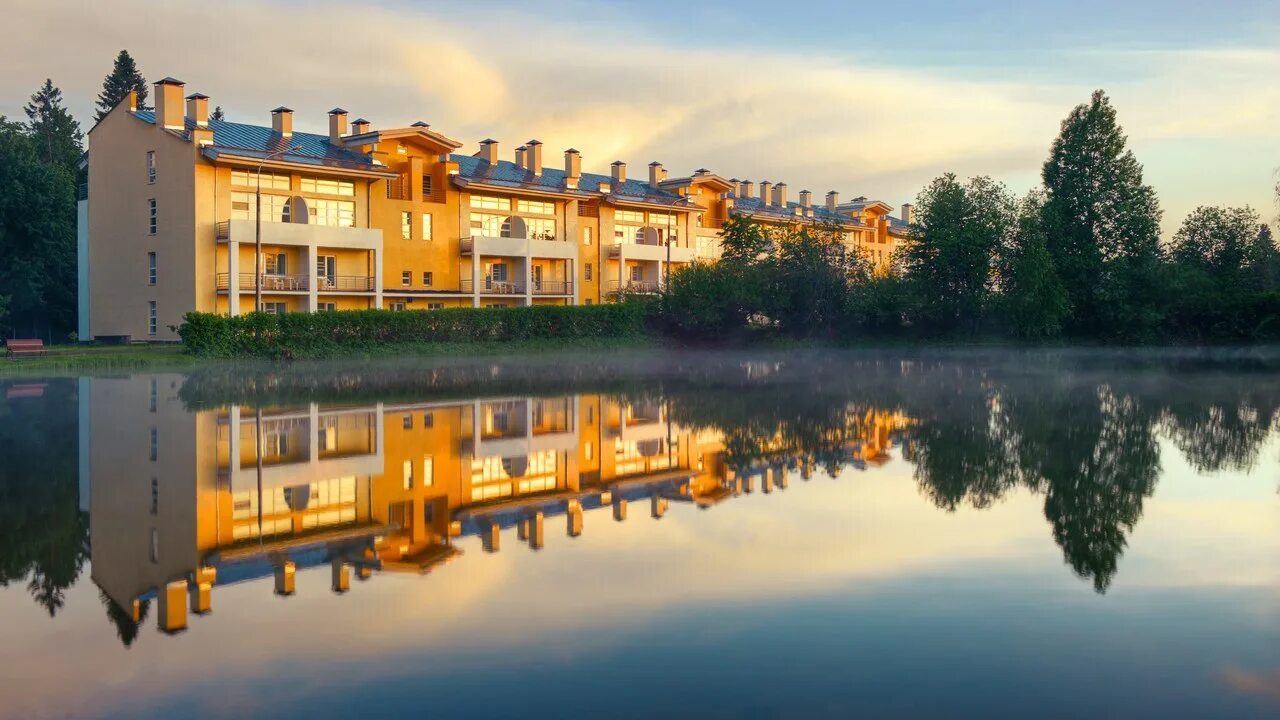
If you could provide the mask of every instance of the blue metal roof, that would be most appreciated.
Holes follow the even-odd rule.
[[[615,187],[611,176],[592,173],[581,173],[577,192],[566,189],[565,182],[566,173],[563,169],[544,167],[540,175],[535,175],[529,170],[509,161],[500,161],[492,165],[481,158],[472,155],[452,154],[449,159],[458,164],[460,176],[468,180],[498,186],[575,194],[597,195],[601,184],[610,185],[610,194],[624,200],[671,205],[685,205],[685,199],[678,194],[654,188],[645,181],[630,179]]]
[[[365,155],[345,147],[332,144],[328,136],[302,132],[295,132],[287,138],[269,127],[258,126],[210,119],[207,126],[213,133],[213,146],[206,148],[206,154],[214,158],[224,152],[252,157],[264,157],[282,150],[293,149],[281,156],[281,160],[314,165],[343,167],[352,169],[375,170],[383,169]],[[154,111],[138,110],[133,115],[148,123],[155,124]],[[188,118],[185,122],[185,130],[190,131],[196,128],[195,122]]]
[[[797,215],[796,211],[802,207],[798,202],[788,202],[785,209],[780,206],[765,203],[759,198],[736,198],[734,205],[735,210],[748,214],[764,216],[773,216],[780,220],[788,220],[793,221],[809,219],[802,214]],[[848,225],[861,225],[861,223],[843,214],[829,210],[825,206],[811,205],[810,208],[813,212],[813,220],[832,222]]]

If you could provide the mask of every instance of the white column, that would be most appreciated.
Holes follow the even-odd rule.
[[[480,307],[480,301],[479,297],[480,291],[480,259],[478,251],[473,245],[471,257],[472,295],[472,307]]]
[[[524,301],[526,306],[532,305],[532,294],[533,290],[532,283],[532,257],[526,249],[526,254],[524,257],[524,278],[525,296]]]
[[[581,304],[581,290],[577,268],[577,261],[573,259],[566,260],[567,268],[567,278],[572,284],[572,305],[576,306]]]
[[[228,301],[229,315],[233,317],[240,315],[240,308],[239,259],[239,243],[230,240],[227,244],[228,250]]]
[[[303,276],[307,281],[307,302],[306,311],[312,313],[318,311],[318,277],[317,268],[318,248],[314,243],[310,243],[303,248]]]
[[[379,309],[383,308],[383,261],[381,244],[373,250],[374,258],[374,290],[375,294],[374,299],[374,308]]]
[[[625,252],[625,243],[619,243],[618,246],[619,250],[618,259],[618,290],[621,291],[623,289],[624,277],[626,273]]]

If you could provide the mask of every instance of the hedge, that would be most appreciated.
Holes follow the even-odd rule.
[[[236,357],[245,356],[278,358],[317,357],[373,351],[388,347],[434,343],[472,343],[541,340],[607,339],[643,336],[650,305],[641,301],[585,306],[533,306],[502,308],[459,308],[421,311],[358,310],[276,314],[254,313],[235,317],[199,312],[188,313],[178,331],[188,352],[206,357]]]

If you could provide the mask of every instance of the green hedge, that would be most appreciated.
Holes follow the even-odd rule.
[[[274,314],[256,313],[234,317],[205,313],[188,313],[178,331],[189,353],[209,357],[267,357],[278,358],[315,357],[374,351],[388,347],[437,343],[471,343],[546,340],[607,339],[643,336],[650,305],[639,301],[587,306],[536,306],[501,308],[461,308],[421,311],[364,310]]]

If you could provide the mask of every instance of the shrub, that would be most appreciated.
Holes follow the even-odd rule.
[[[205,313],[188,313],[178,331],[189,353],[211,357],[320,357],[339,353],[369,351],[388,346],[436,343],[507,342],[529,340],[558,340],[638,337],[643,334],[650,304],[638,302],[588,306],[534,306],[510,308],[461,308],[426,311],[395,312],[384,310],[366,310],[275,314],[257,313],[234,317]]]

